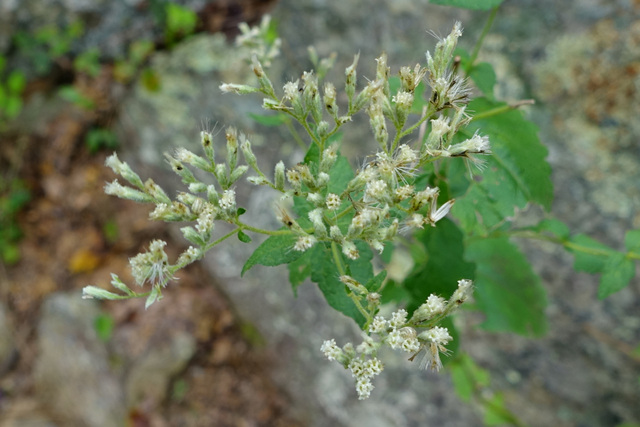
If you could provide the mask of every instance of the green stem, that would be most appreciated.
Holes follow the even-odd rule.
[[[590,255],[601,256],[609,256],[615,250],[609,249],[601,249],[585,246],[553,236],[546,235],[527,230],[514,230],[516,231],[509,232],[495,233],[505,235],[509,237],[519,237],[551,242],[562,246],[567,249],[574,251],[582,252]],[[624,256],[629,259],[640,260],[640,253],[637,253],[629,251]]]
[[[256,233],[268,235],[273,236],[293,234],[291,230],[268,230],[259,228],[243,223],[237,219],[233,222],[240,227],[238,229],[233,231],[248,230]]]
[[[481,113],[474,115],[471,120],[472,121],[483,119],[489,117],[495,116],[506,112],[512,110],[516,109],[523,105],[532,105],[536,101],[529,99],[527,100],[523,100],[510,104],[505,105],[491,109]]]
[[[213,242],[211,242],[205,246],[204,250],[205,252],[209,250],[215,246],[233,235],[237,233],[242,229],[240,228],[236,228]]]
[[[346,271],[343,264],[340,253],[338,249],[338,246],[336,242],[332,242],[331,245],[332,255],[337,268],[339,273],[341,276],[346,274]]]
[[[308,149],[307,148],[307,147],[300,135],[294,127],[291,121],[289,119],[285,121],[285,124],[298,146],[304,150]]]
[[[465,68],[465,75],[468,75],[476,60],[483,43],[486,36],[489,32],[498,11],[499,6],[495,6],[497,7],[493,8],[484,26],[481,34],[475,46],[472,54],[470,58],[469,62]]]

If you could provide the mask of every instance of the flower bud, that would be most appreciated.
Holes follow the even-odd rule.
[[[226,132],[227,150],[227,164],[229,165],[229,169],[232,171],[234,170],[237,164],[238,143],[237,132],[235,128],[229,127]],[[243,135],[240,137],[243,138]]]
[[[274,174],[275,187],[280,191],[284,191],[285,173],[285,167],[283,162],[281,161],[280,161],[276,164]]]
[[[213,137],[211,133],[207,131],[201,131],[201,144],[205,153],[210,163],[211,168],[215,163],[214,156]]]

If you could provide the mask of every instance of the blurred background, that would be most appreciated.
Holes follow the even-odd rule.
[[[359,76],[375,77],[375,57],[385,50],[394,74],[400,66],[421,63],[437,41],[428,31],[446,36],[457,19],[466,28],[460,46],[471,51],[490,13],[437,6],[422,0],[368,1],[276,0],[118,0],[0,0],[0,414],[0,426],[480,426],[492,423],[485,402],[497,396],[515,417],[510,424],[536,426],[631,426],[640,424],[639,280],[603,301],[597,299],[598,278],[572,271],[573,258],[552,245],[519,241],[547,289],[550,331],[543,339],[488,333],[473,326],[481,322],[472,312],[460,315],[461,346],[492,379],[469,403],[457,396],[448,374],[424,373],[400,355],[390,360],[369,401],[359,402],[349,373],[324,359],[319,350],[322,340],[352,341],[360,336],[354,324],[330,309],[315,287],[305,283],[293,296],[285,268],[254,268],[240,280],[240,272],[249,252],[241,242],[227,242],[209,253],[205,261],[188,267],[166,291],[164,299],[145,311],[141,300],[105,304],[80,299],[81,288],[89,284],[107,287],[112,271],[131,284],[127,261],[155,238],[167,239],[171,258],[187,246],[176,229],[147,221],[150,208],[103,195],[103,185],[115,176],[102,164],[114,150],[144,178],[151,177],[169,191],[181,189],[163,159],[163,152],[182,146],[198,151],[200,131],[234,126],[248,135],[262,164],[296,164],[304,155],[284,130],[264,126],[249,115],[262,113],[260,97],[223,95],[218,88],[221,82],[243,83],[251,74],[233,40],[240,22],[256,24],[269,12],[283,42],[281,57],[273,62],[270,74],[276,88],[311,68],[307,47],[313,45],[321,57],[338,54],[332,78],[339,83],[354,54],[360,52]],[[552,166],[556,200],[551,212],[578,233],[585,233],[619,250],[626,230],[640,227],[640,3],[636,0],[508,0],[502,5],[478,59],[492,64],[498,75],[496,97],[509,102],[531,98],[537,102],[523,111],[538,126]],[[247,222],[278,227],[271,208],[274,194],[240,185],[238,203],[247,208]],[[345,141],[358,161],[368,152],[369,129],[365,120]],[[534,207],[523,213],[522,221],[542,215]]]

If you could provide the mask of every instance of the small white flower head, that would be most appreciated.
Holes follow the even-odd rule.
[[[427,320],[435,316],[444,312],[446,305],[446,301],[444,298],[431,294],[423,304],[413,313],[412,320],[419,321]]]
[[[171,213],[171,211],[168,205],[164,203],[160,203],[158,204],[157,204],[155,209],[149,214],[150,219],[155,220],[161,220],[165,218],[165,216]]]
[[[447,327],[442,327],[436,326],[420,334],[420,338],[429,342],[435,344],[439,346],[443,346],[447,344],[452,338],[449,333]]]
[[[348,368],[351,372],[353,377],[356,378],[360,378],[365,376],[365,367],[363,361],[358,358],[355,358],[350,361]]]
[[[418,339],[414,336],[415,337],[410,337],[405,339],[402,344],[401,347],[405,352],[414,353],[415,353],[420,350],[421,345]]]
[[[375,358],[368,359],[364,364],[364,369],[367,377],[372,377],[380,374],[384,368],[383,363],[379,359],[374,357]]]
[[[388,198],[387,193],[387,183],[382,180],[374,180],[376,181],[371,181],[366,184],[365,194],[364,199],[365,202],[371,202],[382,201]]]
[[[149,251],[139,254],[129,260],[133,277],[138,285],[142,286],[147,281],[154,285],[160,285],[165,286],[169,281],[175,279],[169,270],[168,257],[163,248],[166,246],[166,242],[159,240],[155,240],[150,243]]]
[[[386,338],[385,340],[388,345],[393,349],[396,349],[401,347],[405,339],[400,331],[396,329],[393,329]]]
[[[462,279],[458,281],[458,287],[454,293],[451,298],[453,301],[461,303],[465,301],[473,294],[473,281],[466,279]]]
[[[383,332],[386,331],[387,326],[387,322],[385,318],[381,316],[376,316],[373,320],[369,327],[369,332],[372,333],[378,333],[378,334]]]
[[[412,196],[414,191],[414,186],[412,185],[404,185],[396,188],[394,193],[397,200],[400,201]]]
[[[449,123],[449,118],[444,116],[440,116],[439,118],[431,120],[432,127],[431,132],[435,137],[440,138],[451,130]]]
[[[190,246],[187,250],[182,253],[178,259],[177,263],[180,265],[186,265],[191,263],[201,258],[202,256],[201,250],[198,249],[192,246]]]
[[[219,204],[220,208],[225,209],[223,210],[231,211],[235,210],[236,204],[236,195],[235,190],[229,189],[224,191],[222,196],[219,200]]]
[[[390,322],[389,323],[392,328],[401,328],[407,321],[408,312],[404,309],[399,309],[399,310],[393,313],[392,313]]]
[[[356,388],[356,392],[357,390],[359,400],[364,400],[370,397],[371,391],[375,388],[371,382],[368,378],[361,378],[357,380]]]
[[[414,150],[406,144],[402,144],[398,149],[395,156],[395,161],[398,165],[411,164],[417,160],[417,154],[415,150]]]
[[[317,241],[317,240],[314,236],[310,235],[307,235],[299,237],[295,244],[293,249],[297,251],[303,252],[311,248]]]
[[[284,86],[283,88],[284,92],[284,100],[291,101],[299,97],[299,80],[294,81],[296,82],[287,82]]]
[[[353,242],[349,240],[345,240],[342,245],[342,251],[345,256],[352,260],[355,260],[359,258],[359,252],[356,246]]]
[[[325,203],[326,203],[327,209],[332,210],[330,211],[336,210],[340,207],[341,203],[340,197],[336,194],[332,193],[327,194],[327,195]]]
[[[203,210],[200,214],[197,219],[196,229],[200,234],[204,235],[208,235],[213,230],[214,226],[215,215],[216,213],[212,205],[208,204]]]
[[[299,188],[301,184],[302,180],[302,176],[301,176],[300,172],[294,169],[290,169],[286,171],[286,175],[287,179],[291,185],[295,188]]]
[[[392,101],[397,104],[399,108],[406,109],[406,110],[410,109],[413,103],[413,99],[414,97],[412,93],[405,91],[400,90],[397,94],[393,96]]]
[[[343,351],[337,346],[335,340],[331,339],[332,340],[327,340],[322,343],[321,350],[326,358],[330,361],[337,360],[341,359],[343,355]]]

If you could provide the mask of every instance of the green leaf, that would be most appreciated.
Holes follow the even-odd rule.
[[[372,263],[373,253],[368,244],[363,241],[357,240],[355,243],[359,253],[358,259],[354,260],[348,259],[346,260],[347,268],[347,274],[354,278],[359,282],[365,284],[374,277]]]
[[[381,272],[374,277],[371,278],[365,285],[366,288],[371,292],[377,292],[380,290],[381,286],[387,275],[387,271],[386,270],[382,270]]]
[[[495,7],[500,5],[504,0],[429,0],[432,4],[462,8],[476,10],[488,10]]]
[[[238,238],[241,242],[245,243],[249,243],[252,241],[251,237],[246,234],[242,231],[239,231],[238,234]]]
[[[593,274],[603,272],[608,258],[617,252],[603,244],[583,234],[579,234],[571,238],[567,249],[575,256],[574,269],[577,271],[584,271]]]
[[[100,340],[104,342],[108,342],[111,338],[115,323],[113,318],[107,314],[101,314],[94,319],[94,328]]]
[[[602,274],[598,291],[598,298],[603,299],[627,286],[635,274],[635,266],[634,262],[627,258],[624,254],[616,252],[608,258],[604,266],[604,269]]]
[[[625,246],[627,250],[631,252],[635,252],[640,251],[640,230],[629,230],[625,235]]]
[[[74,87],[72,86],[64,86],[59,89],[58,94],[60,97],[82,108],[89,110],[95,108],[95,104],[93,100],[85,95]]]
[[[567,240],[570,236],[570,230],[568,226],[560,220],[552,219],[545,219],[532,228],[539,233],[543,233],[547,232],[556,237],[562,240]]]
[[[479,180],[469,187],[468,192],[463,198],[470,198],[462,203],[456,208],[455,204],[452,213],[460,219],[464,218],[463,228],[467,231],[474,229],[476,220],[489,229],[501,220],[513,216],[515,207],[522,208],[529,202],[536,202],[549,211],[553,197],[553,186],[550,178],[551,170],[545,159],[548,152],[538,139],[536,126],[529,121],[525,120],[521,112],[516,110],[508,110],[495,115],[490,112],[506,108],[506,104],[491,101],[485,98],[478,98],[469,104],[469,110],[474,111],[479,119],[474,119],[460,134],[468,138],[477,131],[482,135],[487,135],[490,139],[492,154],[482,158],[486,161],[486,166]],[[473,221],[469,221],[471,216],[470,209],[473,213]]]
[[[504,398],[502,393],[495,393],[485,404],[484,424],[488,426],[498,426],[507,424],[510,425],[521,425],[516,418],[506,407],[504,403]]]
[[[279,235],[271,236],[262,243],[253,253],[249,258],[243,267],[241,274],[242,275],[252,267],[257,264],[267,266],[274,266],[289,263],[298,259],[304,252],[292,250],[297,238],[294,234],[287,234],[285,235]]]
[[[312,249],[313,253],[311,256],[313,260],[311,264],[311,280],[318,285],[329,305],[333,308],[349,317],[353,318],[361,328],[364,326],[365,319],[348,296],[344,284],[337,279],[340,275],[337,269],[330,249],[321,244],[318,244]]]
[[[546,307],[546,295],[539,278],[532,270],[529,263],[516,246],[511,243],[507,238],[495,238],[473,239],[468,244],[466,252],[466,259],[476,263],[475,293],[477,306],[486,316],[485,322],[481,326],[485,329],[491,331],[509,331],[524,335],[541,336],[546,332],[547,326],[544,311]]]
[[[354,178],[354,173],[348,160],[339,153],[335,163],[329,172],[330,178],[328,185],[328,191],[337,194],[341,194],[346,188],[349,181]]]
[[[26,79],[24,74],[20,71],[14,71],[7,77],[7,87],[10,92],[14,94],[21,94],[26,85]]]
[[[440,220],[436,227],[429,228],[416,236],[426,249],[427,257],[422,260],[417,260],[415,270],[404,280],[404,285],[412,297],[411,307],[414,309],[424,302],[431,293],[447,298],[457,289],[457,281],[461,279],[473,279],[475,265],[464,260],[463,235],[457,226],[451,221],[447,219]]]
[[[493,92],[496,81],[496,75],[492,66],[489,63],[483,62],[474,65],[470,70],[469,75],[480,91],[486,96],[491,99],[493,98]]]
[[[261,114],[249,113],[248,116],[258,123],[262,125],[269,126],[278,126],[288,121],[288,116],[283,113],[271,114],[267,115]]]
[[[488,372],[477,365],[472,358],[465,354],[461,354],[449,364],[449,369],[454,387],[457,395],[465,402],[469,402],[471,398],[474,394],[474,390],[477,390],[489,386],[490,382],[490,376]]]
[[[384,287],[381,291],[381,303],[384,304],[390,303],[392,302],[398,304],[403,303],[403,304],[411,299],[411,295],[408,292],[405,287],[391,279],[386,282]]]
[[[305,281],[305,279],[311,275],[311,265],[312,259],[311,255],[314,251],[309,250],[296,260],[291,262],[288,264],[289,274],[289,280],[293,289],[295,295],[298,287]]]

